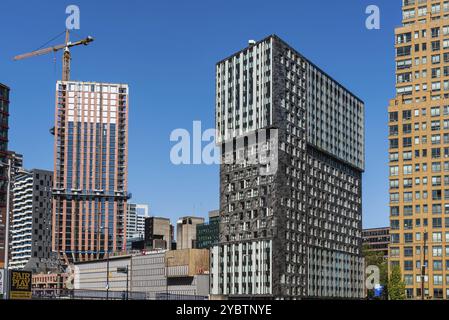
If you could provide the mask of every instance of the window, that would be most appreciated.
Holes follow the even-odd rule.
[[[391,167],[390,168],[390,176],[397,176],[399,171],[399,167],[397,166],[393,166]]]
[[[389,121],[392,122],[397,122],[398,120],[398,112],[390,112],[389,115]]]
[[[406,175],[412,174],[412,165],[404,165],[403,168],[403,174]]]
[[[412,141],[411,137],[406,137],[404,138],[403,139],[403,147],[411,147],[412,145]]]
[[[434,131],[439,131],[440,129],[440,121],[432,121],[431,124],[431,130]]]
[[[413,213],[413,207],[408,205],[406,206],[404,206],[404,216],[411,216]]]
[[[390,207],[390,215],[393,216],[399,216],[399,207]]]
[[[435,228],[442,228],[442,219],[440,218],[432,218],[432,227]]]
[[[405,121],[410,120],[412,115],[411,110],[404,110],[402,113],[402,117],[403,121]]]
[[[398,134],[398,127],[397,125],[393,125],[389,127],[389,135],[392,136],[397,136]]]
[[[391,139],[389,140],[390,144],[389,148],[392,149],[397,149],[398,147],[398,139]]]
[[[397,220],[391,220],[391,229],[394,230],[399,230],[400,228],[399,221]]]
[[[394,193],[390,194],[390,202],[395,203],[399,202],[399,193]]]
[[[438,107],[432,107],[431,110],[431,115],[432,117],[439,116],[440,114],[440,108]]]
[[[434,285],[442,285],[443,283],[443,276],[441,275],[434,275],[433,279]]]
[[[391,180],[390,183],[390,189],[398,189],[399,187],[399,180]]]
[[[389,158],[390,162],[396,162],[400,159],[399,158],[397,151],[396,153],[390,153],[390,154]]]
[[[440,232],[433,232],[432,237],[432,241],[438,243],[442,242],[442,233]]]
[[[442,246],[433,246],[432,249],[432,256],[435,257],[442,257],[443,251],[443,250]]]
[[[390,247],[390,256],[393,257],[399,257],[400,253],[400,251],[398,247]]]
[[[404,233],[404,241],[405,243],[409,243],[413,242],[413,234],[411,233]]]
[[[441,204],[432,204],[432,213],[435,214],[441,214],[442,212],[442,208]]]

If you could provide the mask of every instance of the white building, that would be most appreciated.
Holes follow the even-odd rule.
[[[148,217],[149,211],[149,206],[145,204],[141,204],[127,203],[127,228],[126,232],[127,236],[127,239],[138,238],[144,238],[145,230],[145,218]]]
[[[11,256],[10,267],[13,269],[22,269],[26,268],[32,270],[38,268],[40,261],[50,258],[51,246],[51,193],[53,173],[49,171],[33,169],[31,172],[21,173],[16,177],[13,189],[13,215],[11,227]]]

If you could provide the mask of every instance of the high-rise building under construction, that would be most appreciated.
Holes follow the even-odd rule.
[[[128,85],[119,84],[67,81],[57,81],[56,92],[54,163],[54,178],[52,220],[52,250],[57,252],[66,262],[81,261],[101,257],[105,254],[120,251],[126,249],[126,206],[129,196],[127,190],[128,124]]]

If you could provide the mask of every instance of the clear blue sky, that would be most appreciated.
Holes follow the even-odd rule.
[[[172,166],[168,155],[172,146],[169,137],[172,130],[178,128],[192,129],[192,121],[201,119],[204,129],[214,126],[214,68],[217,61],[246,46],[248,39],[257,40],[274,33],[281,37],[366,102],[366,172],[364,176],[364,227],[374,227],[388,224],[387,157],[387,107],[389,99],[394,96],[394,28],[401,23],[400,0],[345,0],[243,1],[239,0],[217,1],[205,0],[179,1],[92,1],[76,0],[72,2],[47,0],[21,2],[9,0],[2,0],[0,26],[0,82],[11,86],[10,149],[23,154],[26,168],[53,169],[53,137],[48,133],[54,122],[54,99],[55,83],[61,75],[61,56],[52,54],[18,62],[11,61],[14,55],[34,50],[65,29],[66,5],[75,4],[81,8],[81,29],[75,33],[74,40],[91,34],[97,39],[90,47],[73,49],[72,80],[128,83],[130,87],[129,174],[129,188],[135,202],[149,203],[151,214],[170,217],[174,221],[180,216],[192,214],[206,216],[207,211],[218,208],[219,180],[217,166]],[[379,5],[381,12],[381,30],[370,30],[365,29],[365,8],[371,4]],[[53,45],[64,41],[60,38]]]

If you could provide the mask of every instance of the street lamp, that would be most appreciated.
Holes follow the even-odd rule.
[[[4,299],[9,299],[9,239],[10,217],[10,199],[11,177],[12,161],[9,157],[7,163],[0,161],[0,166],[4,167],[8,166],[7,183],[6,208],[5,234],[4,255],[4,291],[3,295]],[[18,170],[17,173],[29,173],[28,171],[22,170]]]
[[[0,166],[8,166],[7,185],[6,213],[5,230],[4,256],[4,299],[8,299],[9,297],[9,239],[9,234],[10,214],[9,209],[10,211],[10,195],[11,173],[11,160],[9,157],[8,163],[0,162]]]
[[[106,300],[110,299],[109,298],[109,227],[102,226],[100,229],[103,230],[108,230],[108,239],[106,247],[106,257],[107,263],[106,288]],[[100,249],[99,247],[98,249]]]
[[[174,257],[166,257],[166,300],[168,300],[168,261],[174,259]]]

